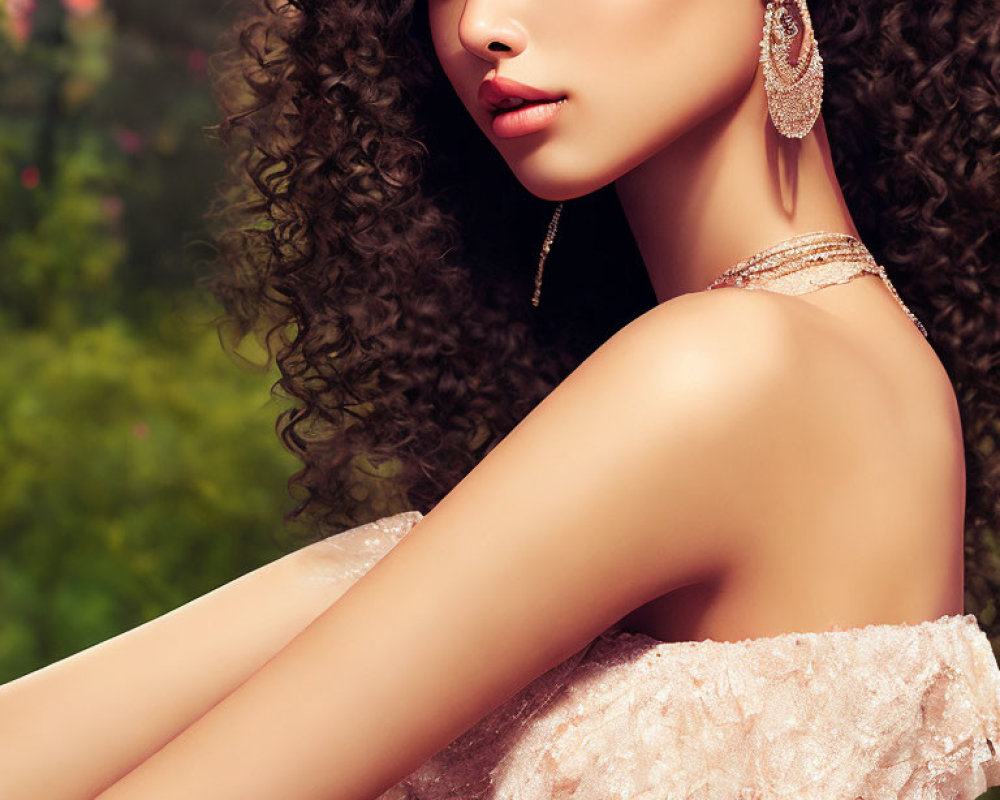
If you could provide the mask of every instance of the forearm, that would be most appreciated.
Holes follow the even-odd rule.
[[[232,692],[341,595],[351,581],[313,579],[317,567],[305,549],[272,562],[150,622],[0,687],[0,796],[7,800],[61,800],[90,799],[134,768]]]
[[[104,793],[97,800],[274,800],[371,800],[383,794],[528,681],[569,656],[622,614],[598,610],[604,618],[579,625],[560,618],[545,626],[529,625],[541,608],[551,608],[565,592],[546,567],[543,577],[527,583],[546,587],[538,594],[511,592],[513,567],[533,563],[519,552],[504,557],[508,527],[490,534],[482,523],[476,536],[467,536],[476,554],[460,553],[455,543],[439,544],[426,531],[421,543],[406,541],[338,602],[330,607],[230,696]],[[571,561],[561,543],[555,557],[563,564]],[[404,554],[417,547],[419,563]]]
[[[353,614],[337,615],[333,608],[313,622],[272,660],[198,722],[99,796],[98,800],[164,800],[183,797],[191,800],[336,799],[369,800],[387,788],[385,775],[392,772],[398,780],[452,738],[430,733],[441,703],[440,694],[412,690],[403,677],[422,651],[435,652],[433,641],[415,642],[392,624],[391,608],[378,628],[358,621]],[[454,662],[434,672],[438,690],[455,685],[471,667],[466,663]],[[423,730],[416,737],[399,719],[420,719]],[[469,725],[486,709],[468,714]],[[343,601],[350,607],[350,594]]]

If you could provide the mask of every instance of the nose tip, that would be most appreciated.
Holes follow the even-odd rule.
[[[520,26],[512,19],[489,15],[475,3],[468,3],[459,23],[459,39],[466,50],[487,61],[494,61],[499,57],[517,54],[524,48],[524,33]]]

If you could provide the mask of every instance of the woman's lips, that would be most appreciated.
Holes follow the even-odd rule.
[[[557,115],[566,98],[556,100],[528,102],[516,108],[509,110],[498,110],[494,112],[491,124],[493,133],[499,138],[512,138],[539,131],[547,127]]]
[[[519,82],[505,76],[499,76],[493,72],[490,77],[483,80],[477,92],[479,103],[492,114],[491,124],[494,134],[500,138],[509,138],[539,131],[545,127],[554,119],[566,98],[565,94],[539,89]]]

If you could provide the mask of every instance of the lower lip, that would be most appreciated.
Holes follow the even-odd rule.
[[[534,104],[511,111],[505,111],[493,117],[492,122],[492,131],[498,138],[511,138],[536,132],[544,129],[551,123],[565,102],[564,98],[560,100]]]

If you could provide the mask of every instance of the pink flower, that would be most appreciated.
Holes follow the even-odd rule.
[[[197,72],[204,72],[207,66],[207,56],[204,50],[198,49],[188,51],[187,64],[190,70]]]
[[[108,195],[103,197],[102,202],[102,210],[108,220],[117,220],[121,215],[124,209],[124,205],[121,197],[117,195]]]
[[[36,9],[36,0],[0,0],[4,4],[9,27],[14,40],[19,44],[25,43],[30,36],[32,26],[33,16]]]
[[[28,189],[34,189],[39,185],[40,179],[40,170],[35,166],[30,166],[23,168],[20,174],[20,179],[23,186]]]
[[[116,134],[116,138],[119,145],[124,151],[130,154],[136,154],[142,150],[144,143],[142,136],[137,132],[127,128],[119,128]]]

